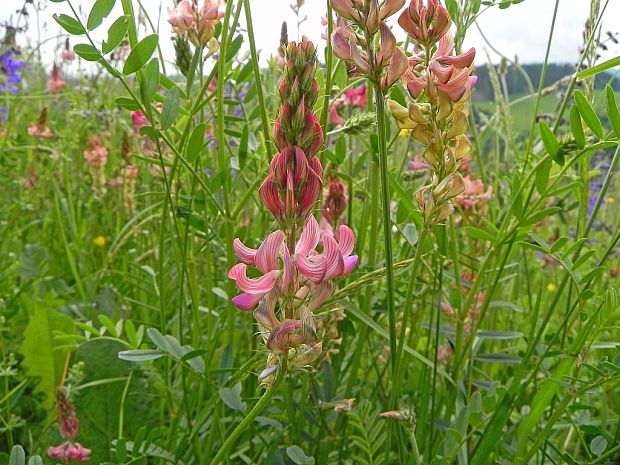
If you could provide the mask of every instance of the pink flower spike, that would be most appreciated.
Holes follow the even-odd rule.
[[[236,238],[233,242],[233,246],[236,256],[244,263],[248,265],[254,265],[255,261],[257,250],[248,247],[243,244],[240,239]]]
[[[229,272],[228,277],[236,281],[238,287],[243,291],[250,294],[263,294],[268,292],[274,287],[281,272],[277,270],[273,270],[258,278],[252,279],[247,276],[247,265],[240,263],[233,266]]]
[[[310,216],[305,223],[299,240],[296,245],[295,249],[295,253],[299,255],[307,256],[309,252],[315,249],[318,244],[320,237],[319,225],[314,216]]]
[[[264,274],[274,270],[278,269],[278,258],[284,242],[284,232],[277,230],[269,235],[260,246],[256,254],[255,260],[255,264],[259,271]]]

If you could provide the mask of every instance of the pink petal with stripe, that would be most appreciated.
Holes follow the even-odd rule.
[[[236,238],[233,242],[233,246],[236,256],[244,263],[248,265],[253,265],[255,262],[255,257],[258,250],[247,247],[243,244],[240,239]]]
[[[255,263],[260,272],[264,274],[279,268],[278,260],[284,241],[284,234],[280,229],[270,234],[263,242],[260,246],[256,254]]]
[[[276,270],[268,272],[268,273],[258,278],[252,279],[247,276],[247,266],[242,263],[234,265],[228,273],[228,277],[236,281],[238,287],[246,293],[253,294],[263,294],[268,292],[272,289],[276,283],[280,272]]]
[[[312,216],[310,216],[305,223],[299,240],[296,245],[295,250],[295,254],[307,256],[310,251],[315,249],[318,244],[320,236],[320,231],[318,221]]]

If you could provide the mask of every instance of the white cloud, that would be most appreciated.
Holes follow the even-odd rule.
[[[481,14],[478,22],[487,39],[498,51],[511,59],[518,54],[520,62],[543,62],[549,30],[556,0],[527,0],[504,10],[494,7]],[[281,22],[287,21],[290,41],[297,39],[297,18],[289,5],[294,0],[252,0],[251,4],[257,45],[263,60],[275,52],[279,42]],[[550,57],[551,61],[573,63],[578,58],[578,46],[582,43],[583,27],[589,12],[590,2],[583,0],[560,0]],[[66,3],[41,2],[48,7],[37,11],[41,25],[40,38],[48,40],[43,47],[43,60],[49,64],[57,55],[57,48],[62,46],[62,39],[53,38],[62,32],[51,17],[53,13],[71,13]],[[327,0],[306,0],[300,15],[304,20],[300,26],[299,35],[306,35],[316,43],[322,43],[321,34],[324,29],[320,21],[324,13]],[[167,22],[166,8],[173,5],[173,0],[141,0],[156,23],[159,18],[160,41],[165,57],[170,60],[174,60],[174,51],[170,39],[171,29]],[[485,62],[487,52],[493,61],[497,61],[498,56],[486,43],[476,28],[472,26],[465,40],[465,47],[475,46],[478,51],[477,62]],[[603,23],[603,31],[616,28],[617,24],[612,18],[620,18],[620,0],[610,0]],[[100,40],[105,37],[106,26],[121,14],[119,0],[117,6],[106,22],[96,32],[95,37]],[[15,3],[2,1],[0,5],[0,19],[7,20],[15,9]],[[85,17],[95,0],[73,0]],[[32,45],[37,39],[35,15],[31,14],[29,40]],[[620,53],[620,47],[614,46],[602,57],[606,59]],[[389,22],[396,24],[394,16]],[[72,38],[73,43],[80,39]]]

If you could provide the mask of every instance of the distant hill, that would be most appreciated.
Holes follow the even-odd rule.
[[[478,77],[474,98],[481,100],[489,100],[493,98],[493,92],[488,70],[487,66],[477,66],[475,73]],[[506,81],[509,92],[511,95],[528,93],[528,87],[521,71],[513,65],[509,65],[506,70]],[[545,86],[548,86],[574,73],[575,66],[571,64],[548,64],[545,80]],[[596,76],[595,83],[595,88],[601,89],[609,82],[616,91],[620,91],[620,70],[614,70],[611,72],[602,73]],[[532,81],[534,89],[538,88],[543,65],[540,63],[534,64],[524,64],[520,65],[528,75]],[[494,65],[497,70],[499,65]]]

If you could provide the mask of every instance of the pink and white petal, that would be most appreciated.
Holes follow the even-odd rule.
[[[278,259],[284,242],[284,234],[280,229],[271,233],[263,242],[260,246],[256,254],[255,261],[256,266],[262,274],[278,269],[279,267]]]
[[[295,247],[295,254],[307,256],[310,251],[315,249],[318,244],[320,236],[319,224],[318,223],[314,216],[310,216],[305,223],[300,238]]]
[[[240,263],[232,267],[228,274],[228,278],[235,280],[239,288],[246,293],[257,294],[269,292],[275,285],[278,279],[280,272],[276,270],[269,272],[258,278],[252,279],[247,276],[247,265]]]
[[[236,238],[233,242],[233,246],[236,256],[244,263],[248,265],[253,265],[255,262],[255,257],[258,250],[247,247],[243,244],[240,239]]]
[[[353,231],[349,227],[345,225],[341,225],[339,228],[338,233],[339,242],[338,247],[344,258],[348,256],[352,253],[354,246],[355,239]]]
[[[322,281],[325,275],[325,263],[322,256],[313,256],[311,260],[302,255],[298,255],[295,260],[296,265],[301,274],[313,283],[318,283]]]
[[[342,255],[334,238],[330,236],[324,236],[323,241],[324,251],[322,255],[325,261],[326,270],[324,279],[332,279],[341,275],[344,269],[344,261]]]

